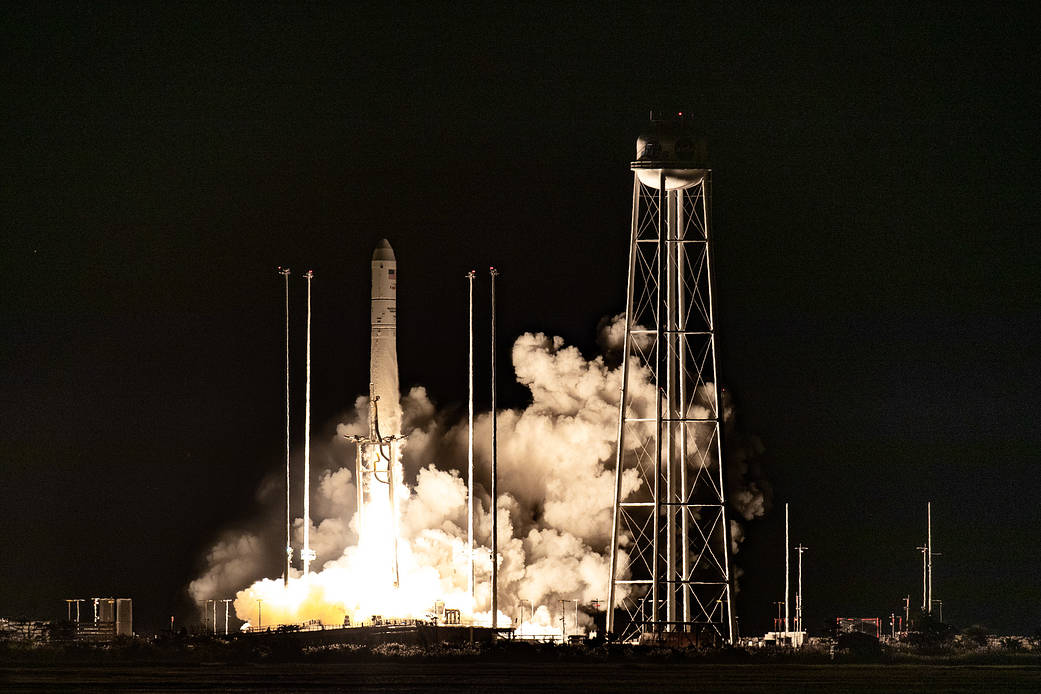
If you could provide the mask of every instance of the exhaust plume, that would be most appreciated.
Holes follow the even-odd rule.
[[[320,620],[325,624],[358,623],[374,616],[426,618],[437,602],[461,610],[464,621],[490,625],[491,524],[489,481],[491,415],[486,412],[475,417],[475,533],[476,595],[472,614],[467,583],[466,488],[459,472],[467,466],[467,422],[450,422],[437,409],[424,388],[414,387],[400,399],[401,428],[407,437],[400,449],[398,482],[400,590],[372,574],[372,557],[356,527],[355,450],[343,437],[365,433],[369,399],[360,396],[336,428],[336,434],[315,457],[327,460],[314,494],[310,538],[318,557],[308,578],[295,571],[288,590],[277,580],[261,578],[258,535],[226,535],[208,551],[206,571],[188,587],[197,603],[236,591],[235,610],[240,620],[254,620],[261,599],[264,625]],[[518,624],[520,634],[560,634],[561,601],[579,600],[578,626],[574,624],[574,605],[565,605],[567,633],[582,633],[592,624],[588,604],[605,600],[608,586],[616,435],[622,369],[618,366],[622,316],[601,322],[599,343],[606,355],[588,359],[561,338],[528,332],[515,339],[511,356],[517,380],[531,391],[531,403],[525,407],[498,412],[500,622]],[[769,487],[754,479],[761,443],[737,435],[729,394],[722,393],[727,424],[729,495],[734,551],[742,538],[741,524],[767,512]],[[656,394],[648,370],[633,359],[630,392],[635,401],[652,402]],[[623,498],[640,485],[635,469],[622,480]],[[295,520],[294,532],[302,536],[302,519]]]

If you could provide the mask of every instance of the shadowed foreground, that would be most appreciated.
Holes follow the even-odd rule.
[[[339,664],[240,664],[77,666],[40,665],[0,668],[0,683],[6,691],[19,692],[67,690],[112,690],[130,692],[168,692],[218,690],[240,692],[333,691],[370,692],[403,692],[421,690],[476,692],[561,692],[600,691],[608,692],[685,691],[739,693],[774,692],[1041,692],[1041,667],[1026,666],[828,665],[728,665],[657,663],[508,663],[498,662],[422,663],[402,662]]]

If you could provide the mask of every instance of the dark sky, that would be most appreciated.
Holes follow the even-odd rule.
[[[958,10],[947,4],[756,7],[744,11],[668,3],[664,8],[470,5],[287,5],[29,3],[0,15],[3,156],[0,160],[0,384],[0,614],[63,615],[66,596],[132,595],[139,629],[159,628],[173,612],[186,616],[183,590],[218,529],[256,514],[256,487],[282,460],[280,264],[315,271],[314,417],[319,435],[366,386],[369,255],[379,237],[391,238],[399,259],[399,352],[403,384],[424,383],[441,406],[465,401],[465,271],[500,266],[501,349],[525,329],[560,334],[592,356],[598,319],[623,309],[634,140],[652,108],[691,110],[711,142],[722,369],[740,408],[741,427],[763,438],[776,503],[792,502],[793,540],[805,543],[807,623],[815,630],[827,615],[889,615],[909,592],[918,601],[926,499],[934,504],[937,594],[950,621],[1022,633],[1041,626],[1038,387],[1038,29],[1030,3]],[[747,527],[739,610],[745,631],[766,630],[782,585],[783,514],[776,511]],[[504,386],[505,405],[523,406],[525,392]]]

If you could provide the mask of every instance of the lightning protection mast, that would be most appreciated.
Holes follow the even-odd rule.
[[[304,477],[303,484],[303,501],[304,505],[303,532],[303,545],[301,549],[301,556],[304,576],[309,576],[310,564],[316,557],[316,552],[309,546],[310,506],[309,500],[310,490],[310,474],[309,470],[310,438],[311,367],[311,282],[314,276],[312,271],[308,270],[303,276],[307,281],[307,329],[305,350],[306,354],[305,383]]]
[[[492,628],[496,629],[498,625],[498,566],[499,562],[498,543],[498,522],[497,457],[496,348],[496,304],[495,283],[496,277],[500,274],[494,267],[490,267],[491,287],[491,318],[490,331],[491,353],[491,475],[492,551],[491,556],[492,564],[491,571],[492,575],[491,596]]]
[[[647,133],[638,137],[634,176],[621,395],[618,422],[612,541],[615,553],[610,578],[606,631],[615,639],[632,640],[647,634],[664,639],[667,632],[681,632],[688,643],[706,644],[733,643],[734,632],[722,444],[722,412],[718,373],[710,232],[710,179],[703,142],[691,134],[689,118],[679,114],[669,119],[654,119]],[[649,379],[654,391],[634,390]]]
[[[475,578],[473,529],[474,511],[473,504],[474,482],[474,345],[473,282],[476,275],[476,271],[472,270],[465,276],[468,280],[468,299],[469,349],[468,372],[468,451],[467,506],[468,513],[467,528],[467,575],[468,591],[471,603],[470,610],[472,615],[475,599]]]
[[[284,586],[288,587],[289,583],[293,553],[291,541],[290,468],[290,358],[289,350],[290,340],[289,287],[289,276],[291,272],[289,268],[278,268],[279,274],[283,275],[284,283],[285,307],[285,446],[286,459],[285,480],[285,507],[286,537],[284,575]]]

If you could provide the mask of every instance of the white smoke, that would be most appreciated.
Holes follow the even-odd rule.
[[[602,355],[589,360],[561,338],[524,333],[513,343],[512,360],[518,382],[531,390],[531,404],[522,409],[502,409],[497,417],[499,489],[499,594],[500,624],[519,614],[535,613],[524,629],[559,632],[561,601],[606,602],[607,596],[621,367],[608,365]],[[394,594],[396,616],[421,616],[439,599],[479,621],[490,621],[491,522],[489,484],[491,417],[489,412],[475,417],[475,526],[477,593],[472,613],[466,590],[466,490],[465,483],[467,422],[448,425],[422,387],[414,387],[401,399],[402,425],[407,438],[401,461],[409,487],[402,492],[399,532],[402,589],[408,588],[410,599]],[[260,541],[253,535],[223,539],[208,552],[206,572],[188,588],[196,602],[238,591],[235,610],[242,620],[253,617],[257,599],[264,599],[265,624],[316,619],[335,624],[346,616],[363,617],[376,598],[360,598],[344,586],[373,585],[374,581],[358,552],[353,447],[346,445],[342,436],[366,433],[368,401],[362,396],[337,428],[336,438],[328,445],[330,463],[313,491],[311,543],[319,556],[309,580],[294,582],[293,594],[280,602],[281,581],[261,580],[246,588],[261,575],[250,558]],[[746,521],[763,514],[766,501],[760,487],[746,483],[730,471],[730,503]],[[631,360],[629,392],[635,403],[652,403],[656,394],[647,370]],[[620,346],[623,330],[620,316],[601,323],[600,344],[608,354]],[[628,470],[622,482],[623,498],[639,487],[637,470]],[[565,608],[569,631],[575,631],[573,605]],[[732,520],[734,550],[741,539],[740,524]],[[746,456],[739,456],[739,472],[747,470]],[[589,618],[580,611],[579,621],[589,624]]]

